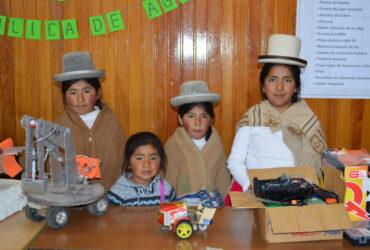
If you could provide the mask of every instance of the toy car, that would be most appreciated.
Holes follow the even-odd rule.
[[[169,203],[161,203],[158,216],[158,220],[161,225],[161,230],[170,230],[176,233],[177,236],[181,239],[187,239],[192,236],[194,230],[198,230],[205,231],[211,223],[216,210],[216,208],[210,208],[199,205],[197,209],[193,208],[188,208],[184,202],[171,202]]]

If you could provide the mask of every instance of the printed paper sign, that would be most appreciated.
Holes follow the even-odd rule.
[[[302,81],[301,96],[308,98],[347,98],[370,99],[370,24],[369,20],[370,12],[370,0],[345,1],[323,0],[299,0],[297,6],[297,35],[302,39],[302,44],[300,57],[308,61],[308,65],[302,72]]]

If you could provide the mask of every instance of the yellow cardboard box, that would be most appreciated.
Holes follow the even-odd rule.
[[[356,221],[370,220],[370,214],[366,211],[366,207],[367,189],[365,186],[365,182],[368,178],[368,168],[367,164],[362,166],[346,166],[344,170],[344,176],[346,184],[345,202],[349,216],[351,220]]]
[[[323,167],[325,185],[327,190],[336,192],[340,198],[340,203],[336,204],[328,205],[291,206],[285,207],[266,207],[260,202],[246,198],[246,193],[238,192],[230,192],[233,208],[243,208],[254,209],[253,216],[253,221],[254,225],[264,240],[271,243],[322,240],[342,239],[344,229],[352,228],[344,203],[345,183],[339,171],[329,166]],[[249,174],[251,181],[256,176],[259,180],[279,178],[284,172],[291,176],[298,176],[308,179],[317,184],[318,182],[314,167],[310,167],[277,168],[267,169],[249,170]],[[249,196],[255,197],[253,193],[248,193]]]

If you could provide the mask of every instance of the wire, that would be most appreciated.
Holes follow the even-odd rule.
[[[262,202],[271,203],[275,204],[284,205],[285,203],[283,202],[270,200],[257,197],[252,197],[247,195],[247,193],[253,193],[253,191],[249,190],[245,192],[243,192],[243,196],[248,199],[257,201]]]
[[[296,174],[291,176],[292,177],[299,177],[303,179],[309,183],[309,184],[313,185],[314,183],[310,178],[304,175],[299,174]]]
[[[275,186],[286,185],[290,182],[290,178],[288,174],[284,173],[283,173],[281,177],[279,177],[279,179],[281,178],[282,180],[284,176],[285,177],[284,179],[288,180],[284,183],[276,183],[278,184],[270,183],[266,183],[267,186]]]
[[[54,133],[55,130],[57,129],[58,125],[56,124],[50,133],[41,138],[38,139],[33,142],[33,144],[35,144],[45,139]],[[36,126],[36,134],[38,134],[38,127],[40,126]]]

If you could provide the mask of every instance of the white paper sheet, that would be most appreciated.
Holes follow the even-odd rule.
[[[302,72],[302,80],[301,97],[310,98],[336,98],[359,99],[370,99],[370,0],[298,0],[297,7],[297,36],[301,38],[302,44],[300,57],[308,61],[308,65]]]

